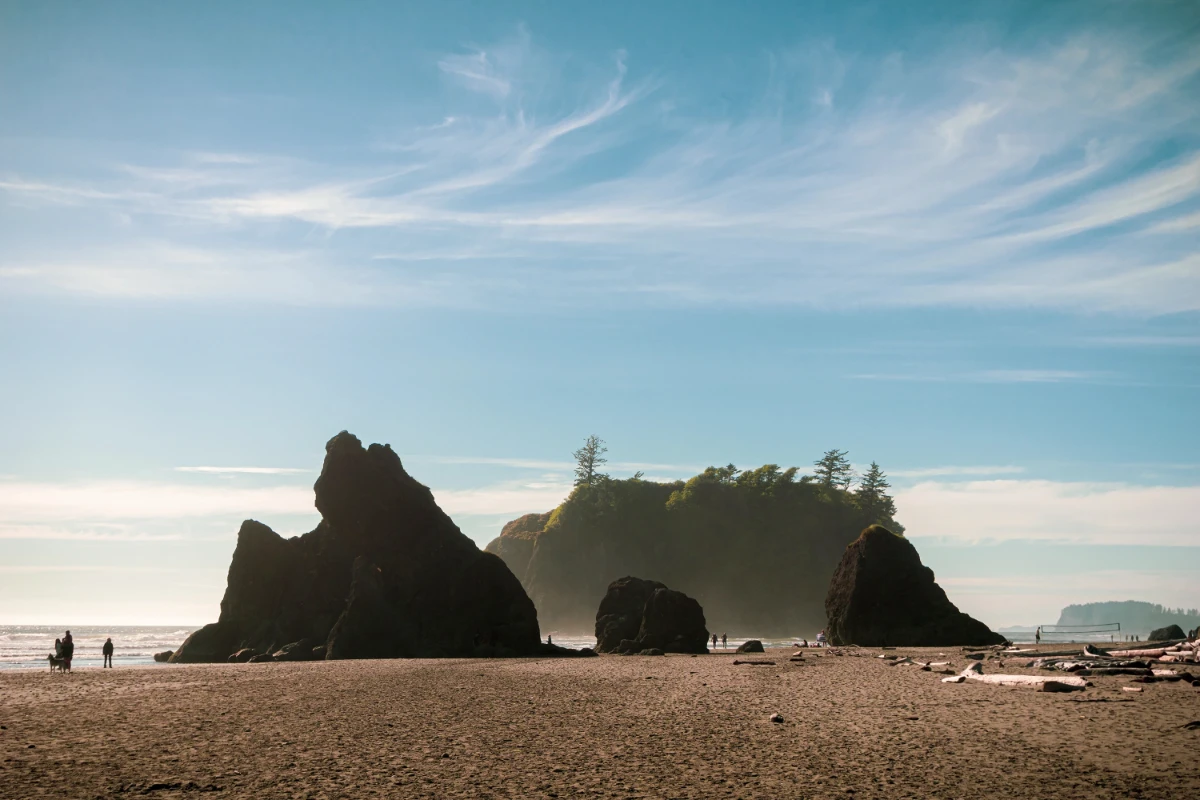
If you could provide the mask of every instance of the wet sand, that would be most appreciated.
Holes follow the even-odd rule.
[[[35,672],[0,673],[0,797],[410,797],[603,797],[704,798],[911,797],[1176,798],[1200,796],[1200,731],[1183,727],[1200,718],[1200,690],[1184,683],[1136,685],[1124,677],[1099,678],[1083,693],[1055,694],[978,684],[941,684],[939,674],[886,665],[866,649],[860,657],[809,653],[802,665],[788,662],[788,650],[750,656],[606,657],[564,660],[410,661],[148,667],[81,670],[68,677]],[[967,661],[959,650],[889,650],[926,657],[943,651],[960,671]],[[1024,672],[1021,659],[987,663],[986,671]],[[733,665],[735,659],[774,659],[775,666]],[[1142,686],[1142,693],[1123,692],[1121,686]]]

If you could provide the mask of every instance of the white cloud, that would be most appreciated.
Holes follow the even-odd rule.
[[[1143,486],[1111,483],[1057,482],[1041,480],[996,480],[959,482],[921,482],[895,493],[900,518],[911,538],[927,537],[969,541],[1046,540],[1101,544],[1182,545],[1200,546],[1200,530],[1195,521],[1196,509],[1200,508],[1200,486]]]
[[[979,476],[1017,474],[1025,472],[1025,467],[1008,465],[1004,466],[971,465],[967,466],[942,466],[925,468],[893,470],[887,473],[889,477],[910,479],[946,476]]]
[[[1001,369],[980,371],[974,375],[982,382],[1009,383],[1054,383],[1080,381],[1096,378],[1096,373],[1067,370],[1028,369]]]
[[[570,482],[546,482],[526,483],[512,482],[472,489],[445,490],[434,489],[433,494],[440,507],[449,515],[491,515],[510,514],[515,516],[527,513],[551,511],[566,498],[572,488]]]
[[[942,374],[922,372],[902,373],[864,373],[847,376],[853,379],[879,381],[915,382],[1028,383],[1101,382],[1110,383],[1117,382],[1116,378],[1101,373],[1084,371],[1053,369],[992,369],[957,373],[946,373]]]
[[[289,486],[243,488],[228,486],[200,486],[132,481],[106,481],[67,483],[13,481],[0,483],[0,523],[136,520],[154,520],[212,516],[250,517],[277,514],[315,514],[312,488]]]
[[[180,472],[214,474],[262,474],[271,475],[308,473],[312,470],[299,468],[263,467],[229,467],[207,466],[180,466],[173,469]]]

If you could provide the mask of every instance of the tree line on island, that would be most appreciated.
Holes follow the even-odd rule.
[[[610,582],[625,575],[651,576],[690,595],[704,598],[705,612],[714,630],[751,631],[763,635],[788,635],[824,627],[826,588],[846,548],[868,525],[879,524],[901,534],[886,475],[876,462],[857,476],[844,450],[830,450],[814,462],[813,473],[801,475],[799,468],[767,464],[752,470],[731,465],[710,467],[687,481],[655,482],[639,472],[624,480],[605,473],[607,447],[593,434],[575,454],[575,484],[568,498],[556,509],[515,519],[486,548],[504,559],[535,602],[543,629],[586,632],[594,623],[596,602]]]
[[[878,463],[873,461],[861,476],[855,471],[844,450],[832,449],[813,462],[814,474],[801,476],[798,482],[814,484],[826,491],[839,491],[849,493],[854,501],[870,519],[870,524],[886,524],[896,533],[903,534],[904,527],[894,520],[896,509],[894,500],[887,492],[891,485]],[[574,486],[591,486],[614,480],[600,469],[607,463],[605,442],[593,433],[587,437],[583,446],[572,454],[576,463],[574,471]],[[702,474],[725,484],[768,482],[782,481],[788,483],[795,481],[800,469],[793,467],[782,470],[776,464],[767,464],[757,470],[743,472],[732,463],[722,467],[708,467]],[[645,474],[638,470],[629,480],[642,480]]]

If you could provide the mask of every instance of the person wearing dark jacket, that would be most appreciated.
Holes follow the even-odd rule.
[[[73,637],[68,629],[62,641],[62,646],[63,652],[62,656],[68,672],[70,671],[74,648]]]
[[[112,659],[114,650],[114,646],[110,637],[108,637],[102,648],[102,652],[104,659],[103,667],[112,668]]]

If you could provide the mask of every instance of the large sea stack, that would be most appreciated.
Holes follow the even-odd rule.
[[[568,499],[549,513],[527,515],[510,522],[486,549],[504,559],[536,605],[541,627],[563,633],[589,631],[595,622],[596,602],[613,580],[626,575],[651,575],[674,589],[703,598],[705,618],[713,629],[751,631],[760,636],[814,635],[825,623],[824,600],[828,583],[848,544],[871,522],[893,522],[864,510],[851,493],[797,477],[797,471],[769,464],[757,469],[711,468],[685,482],[661,483],[643,479],[607,479],[575,487]]]
[[[430,490],[410,476],[390,445],[373,444],[364,449],[357,437],[343,431],[327,443],[324,465],[315,486],[316,505],[323,519],[314,531],[286,540],[264,525],[250,519],[241,525],[218,621],[194,632],[172,657],[173,662],[223,662],[242,648],[269,655],[297,642],[310,646],[309,657],[344,658],[446,657],[532,654],[540,650],[537,612],[519,582],[499,557],[479,550],[437,505]],[[293,647],[287,653],[299,653],[305,648]]]
[[[599,607],[596,617],[597,652],[631,654],[651,650],[676,653],[707,653],[708,635],[703,609],[696,600],[659,582],[631,577],[624,577],[611,583]]]
[[[832,644],[856,644],[866,646],[981,646],[1004,643],[1005,639],[982,623],[959,611],[935,581],[933,571],[922,564],[915,547],[906,539],[879,525],[871,525],[849,546],[833,576],[825,603],[828,622],[828,636]]]

